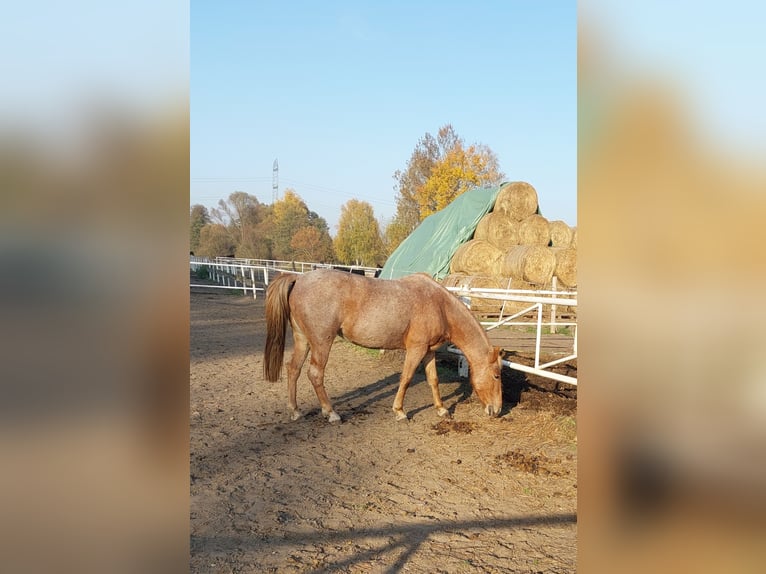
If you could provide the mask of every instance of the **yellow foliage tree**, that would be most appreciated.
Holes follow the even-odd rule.
[[[445,207],[461,194],[470,189],[494,181],[498,175],[496,169],[490,169],[493,159],[490,151],[480,146],[472,145],[465,150],[461,142],[457,142],[455,146],[446,152],[444,157],[432,167],[431,175],[422,187],[417,197],[420,210],[420,216],[421,220]]]
[[[372,206],[366,202],[352,199],[341,207],[341,213],[338,225],[338,233],[334,241],[334,248],[336,257],[340,262],[344,263],[368,266],[378,266],[385,257],[383,243],[378,224],[375,218]]]
[[[314,212],[310,211],[301,197],[293,189],[286,189],[282,198],[273,203],[271,217],[272,231],[271,235],[273,257],[277,259],[292,260],[300,255],[296,249],[306,255],[306,235],[298,239],[297,248],[293,245],[294,236],[304,227],[313,227],[319,231],[324,246],[330,245],[331,241],[326,221]],[[330,255],[324,254],[322,258]]]
[[[500,185],[506,176],[499,169],[497,157],[490,148],[482,144],[474,144],[467,147],[449,123],[439,129],[436,138],[428,133],[420,139],[405,169],[395,171],[397,209],[395,217],[386,230],[387,250],[390,254],[425,217],[442,209],[458,196],[473,187]]]

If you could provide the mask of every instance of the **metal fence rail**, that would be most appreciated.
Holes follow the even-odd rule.
[[[498,320],[481,322],[488,331],[506,325],[535,325],[535,338],[534,367],[503,359],[502,363],[510,368],[533,374],[569,384],[577,385],[577,378],[550,371],[551,367],[577,358],[577,322],[556,321],[556,311],[555,307],[559,305],[573,307],[577,307],[577,293],[569,291],[542,291],[489,289],[462,287],[448,287],[448,289],[469,305],[471,298],[495,299],[504,301]],[[541,362],[541,342],[543,327],[570,327],[574,330],[572,352],[565,357],[544,363]],[[505,303],[511,301],[531,304],[517,312],[504,316]],[[460,355],[459,368],[461,376],[468,376],[467,362],[458,349],[450,345],[449,351]],[[543,321],[545,307],[550,308],[550,321]],[[533,322],[520,320],[531,313],[535,318]]]

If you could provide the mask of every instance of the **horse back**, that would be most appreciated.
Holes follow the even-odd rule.
[[[445,337],[447,328],[439,299],[447,292],[428,276],[410,276],[397,280],[385,280],[328,270],[318,270],[302,275],[296,283],[290,298],[291,319],[308,337],[325,340],[338,334],[357,344],[372,348],[405,348],[409,339],[420,338],[425,345]]]

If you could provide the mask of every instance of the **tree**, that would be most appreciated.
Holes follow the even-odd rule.
[[[411,233],[410,227],[406,224],[394,218],[385,228],[384,237],[383,236],[386,257],[390,256],[407,236]]]
[[[497,170],[497,160],[493,152],[484,145],[472,145],[465,149],[461,141],[457,141],[432,168],[430,176],[420,190],[418,197],[421,220],[442,209],[467,190],[484,185],[498,185],[504,176]]]
[[[387,248],[391,253],[405,237],[415,229],[425,217],[443,208],[458,196],[472,187],[497,185],[506,177],[499,170],[497,158],[490,148],[481,144],[475,144],[467,147],[449,123],[439,129],[436,138],[427,132],[418,142],[404,171],[397,170],[394,174],[397,206],[396,215],[386,230]]]
[[[338,225],[338,233],[335,239],[334,244],[336,258],[343,263],[370,266],[378,266],[385,257],[382,239],[372,206],[366,202],[352,199],[341,207],[341,213]]]
[[[230,234],[231,240],[235,246],[235,253],[237,257],[261,258],[269,258],[271,251],[270,241],[264,231],[262,224],[269,211],[268,206],[262,205],[255,196],[239,191],[232,192],[226,201],[219,199],[218,208],[212,210],[212,218],[218,223],[225,226]]]
[[[210,216],[206,207],[200,204],[196,204],[190,208],[190,251],[195,253],[199,250],[200,236],[200,232],[202,228],[210,223]]]
[[[198,250],[198,255],[205,257],[212,258],[220,256],[233,256],[235,253],[235,244],[231,237],[230,232],[225,225],[217,223],[205,225],[201,229]]]
[[[272,233],[272,252],[274,259],[293,260],[297,258],[296,250],[292,245],[292,241],[298,231],[305,227],[315,228],[323,238],[322,241],[330,242],[329,229],[325,220],[314,212],[310,211],[298,194],[293,189],[286,189],[283,198],[275,202],[272,206],[271,222],[273,226]]]
[[[302,261],[317,262],[327,262],[331,260],[333,256],[333,245],[329,233],[323,233],[315,227],[309,226],[301,228],[296,232],[291,241],[291,247],[296,257]]]

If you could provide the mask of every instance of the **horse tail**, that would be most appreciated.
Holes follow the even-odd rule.
[[[266,380],[274,382],[279,379],[283,363],[286,329],[290,317],[289,294],[299,275],[286,273],[277,277],[269,286],[266,293],[265,311],[267,332],[264,355],[264,376]]]

